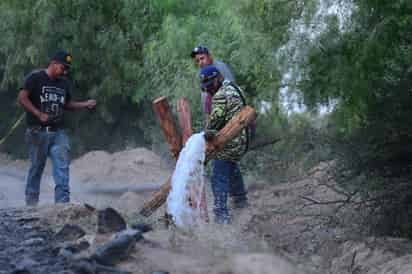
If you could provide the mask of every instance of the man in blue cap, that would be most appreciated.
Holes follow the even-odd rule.
[[[227,143],[221,151],[214,155],[213,168],[213,174],[211,180],[214,199],[214,203],[215,223],[226,224],[230,223],[230,217],[227,205],[227,200],[229,193],[233,200],[235,208],[245,208],[248,204],[247,197],[241,172],[239,166],[240,159],[244,155],[248,148],[249,137],[247,127],[239,135]],[[246,104],[243,94],[240,88],[230,81],[226,81],[220,71],[214,66],[210,65],[202,68],[199,75],[202,90],[212,96],[212,105],[211,112],[208,118],[205,133],[206,140],[212,140],[215,134],[225,126],[235,115],[239,113]]]
[[[216,67],[223,76],[225,80],[232,81],[230,82],[235,82],[235,79],[231,71],[228,66],[224,63],[218,60],[214,60],[213,55],[209,52],[208,48],[202,45],[199,45],[193,49],[190,55],[193,60],[200,70],[205,67],[212,65]],[[211,96],[205,92],[201,92],[201,98],[202,110],[205,115],[206,120],[211,111]]]
[[[53,174],[55,185],[55,203],[66,203],[70,201],[69,180],[69,151],[70,147],[68,138],[64,130],[64,116],[65,110],[89,109],[95,108],[96,104],[95,100],[77,101],[71,100],[71,86],[66,77],[71,66],[73,58],[72,55],[65,51],[59,51],[51,59],[46,69],[36,70],[29,74],[26,78],[23,86],[18,95],[18,102],[23,107],[26,112],[27,129],[25,135],[29,150],[29,157],[31,162],[31,166],[28,173],[25,193],[26,205],[34,206],[38,204],[40,191],[40,182],[47,158],[50,157],[53,165]]]

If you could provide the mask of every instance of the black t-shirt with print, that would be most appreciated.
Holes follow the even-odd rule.
[[[49,121],[44,125],[39,119],[31,113],[27,111],[27,123],[29,126],[38,125],[49,126],[62,127],[64,122],[64,105],[71,100],[70,84],[68,80],[63,78],[50,79],[45,70],[39,70],[31,73],[26,77],[23,88],[29,92],[29,98],[33,105],[40,110],[40,111],[49,115]]]

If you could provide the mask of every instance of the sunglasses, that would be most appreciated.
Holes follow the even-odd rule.
[[[201,90],[204,91],[210,90],[214,85],[214,79],[216,78],[212,78],[212,79],[207,80],[203,82],[201,82]]]

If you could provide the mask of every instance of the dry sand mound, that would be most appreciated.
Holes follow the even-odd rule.
[[[144,148],[137,148],[110,154],[103,151],[92,151],[73,161],[71,165],[71,173],[72,181],[93,184],[117,183],[117,185],[129,184],[154,183],[163,183],[171,173],[171,171],[163,163],[161,158],[152,152]]]

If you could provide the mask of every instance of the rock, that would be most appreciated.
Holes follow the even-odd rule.
[[[72,252],[69,250],[65,248],[61,248],[63,249],[60,249],[58,255],[67,259],[72,259],[73,257],[73,252]]]
[[[15,264],[15,268],[12,272],[12,273],[17,274],[26,274],[30,273],[30,268],[31,270],[34,266],[38,266],[39,264],[38,262],[33,260],[29,258],[25,258],[17,264]]]
[[[30,274],[30,271],[26,269],[20,270],[21,269],[16,270],[18,269],[15,270],[10,273],[13,274]]]
[[[91,205],[87,203],[84,203],[84,207],[88,210],[92,212],[96,211],[96,208]]]
[[[75,273],[84,274],[95,274],[96,272],[96,265],[94,261],[80,260],[76,261],[73,261],[71,264],[71,268],[77,272]]]
[[[136,224],[132,224],[131,226],[133,229],[141,231],[143,233],[145,233],[153,230],[153,229],[150,225],[143,223],[138,223]]]
[[[56,254],[69,260],[77,260],[81,258],[86,258],[88,257],[86,252],[82,254],[82,252],[87,250],[90,246],[89,242],[88,242],[84,240],[80,240],[74,243],[70,242],[65,242],[62,244],[57,245]]]
[[[99,263],[105,265],[114,265],[121,260],[127,258],[130,253],[134,247],[136,243],[136,239],[140,236],[141,238],[141,232],[134,230],[125,230],[120,233],[116,234],[114,238],[110,241],[96,248],[95,253],[90,257],[95,260]]]
[[[122,216],[115,210],[112,208],[106,208],[106,209],[98,211],[98,220],[97,224],[98,228],[97,229],[98,233],[107,233],[118,232],[123,230],[126,229],[126,223]]]
[[[26,240],[23,242],[22,243],[23,246],[34,246],[41,245],[46,241],[43,238],[39,237],[35,238],[33,238]]]
[[[131,272],[119,270],[115,268],[102,265],[96,264],[96,272],[100,274],[131,274]]]
[[[65,224],[61,230],[56,233],[54,238],[58,241],[74,241],[82,237],[86,234],[84,230],[80,227],[76,225],[69,224]]]
[[[17,221],[21,223],[23,223],[36,222],[40,220],[40,218],[36,217],[20,217],[22,218],[18,218]]]
[[[32,230],[33,228],[33,226],[28,224],[24,224],[22,227],[23,229],[28,230]]]
[[[87,260],[83,259],[81,260],[75,261],[71,263],[71,267],[79,274],[130,274],[130,272],[119,270],[115,268],[102,265],[99,264],[92,260]]]
[[[90,247],[90,246],[89,242],[85,241],[81,241],[78,243],[72,244],[67,246],[66,249],[73,253],[78,253],[84,250],[85,250]]]

